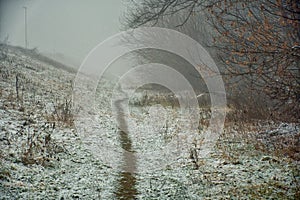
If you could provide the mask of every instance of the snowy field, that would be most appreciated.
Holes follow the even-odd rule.
[[[143,94],[137,94],[131,99],[130,110],[131,119],[128,123],[129,137],[132,142],[132,148],[136,156],[136,163],[137,167],[134,184],[120,181],[121,177],[117,166],[122,166],[122,150],[116,120],[111,108],[111,101],[114,84],[107,80],[102,80],[97,89],[96,101],[97,105],[93,116],[97,123],[94,127],[86,127],[85,133],[82,129],[76,129],[74,122],[76,113],[72,109],[72,86],[75,74],[56,67],[29,56],[20,51],[9,48],[2,57],[0,63],[0,199],[127,199],[116,191],[125,184],[135,187],[137,199],[300,199],[300,157],[299,124],[290,124],[281,122],[259,121],[252,123],[243,123],[227,122],[223,133],[220,137],[210,156],[206,158],[196,158],[188,154],[183,154],[178,158],[178,162],[161,162],[167,158],[164,147],[180,132],[177,121],[179,114],[178,107],[158,104],[154,105],[141,104]],[[200,110],[201,122],[198,131],[199,136],[205,133],[210,116],[209,109]],[[91,137],[83,138],[84,134],[91,132],[96,133]],[[279,153],[279,148],[285,153]]]

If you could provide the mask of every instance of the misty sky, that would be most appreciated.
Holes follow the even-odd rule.
[[[120,19],[125,10],[125,6],[123,0],[1,0],[0,18],[0,34],[1,40],[8,36],[9,44],[13,45],[24,46],[24,10],[23,6],[27,6],[28,20],[28,42],[29,48],[37,47],[39,51],[48,54],[53,54],[57,55],[62,54],[67,58],[67,62],[79,65],[89,51],[99,43],[108,37],[117,33],[120,31]]]

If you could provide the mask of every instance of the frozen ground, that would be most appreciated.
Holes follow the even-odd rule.
[[[93,127],[86,127],[97,133],[95,137],[105,142],[105,146],[94,149],[96,153],[86,146],[81,130],[75,129],[70,105],[72,86],[75,74],[62,70],[40,61],[15,50],[8,50],[5,57],[0,60],[0,165],[0,199],[122,199],[122,195],[116,192],[120,186],[120,173],[113,167],[122,165],[122,151],[117,131],[117,125],[111,109],[110,101],[113,87],[111,83],[103,80],[97,91],[97,108],[93,116],[98,123]],[[249,123],[246,130],[237,124],[230,124],[221,136],[210,157],[196,161],[188,156],[181,158],[184,162],[161,167],[153,161],[164,159],[163,155],[151,153],[167,143],[178,131],[176,120],[178,113],[175,108],[164,106],[164,112],[155,114],[155,109],[161,107],[133,104],[130,113],[138,126],[134,127],[129,121],[130,138],[137,157],[138,170],[136,176],[135,187],[138,193],[136,199],[300,199],[299,188],[300,175],[299,168],[299,125],[282,123],[258,122],[254,125]],[[279,148],[287,150],[291,146],[295,149],[285,155],[275,153]],[[201,113],[204,122],[210,115],[206,110]],[[199,134],[206,130],[204,124],[199,129]],[[150,123],[158,124],[149,128]],[[150,167],[156,170],[144,170]],[[140,101],[136,98],[131,101]],[[280,141],[280,147],[276,145]]]

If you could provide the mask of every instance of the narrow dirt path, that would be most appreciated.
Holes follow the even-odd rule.
[[[114,102],[114,105],[117,111],[117,116],[116,116],[119,129],[118,132],[120,139],[121,146],[123,150],[123,164],[121,172],[119,174],[120,179],[119,180],[119,186],[117,190],[116,194],[119,199],[134,199],[137,194],[137,190],[135,186],[136,184],[135,171],[136,173],[136,158],[134,152],[132,148],[132,142],[128,134],[128,126],[125,118],[124,111],[121,105],[121,104],[124,100],[125,99],[121,99]]]

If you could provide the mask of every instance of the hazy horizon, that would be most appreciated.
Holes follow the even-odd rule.
[[[78,67],[91,49],[104,40],[120,31],[120,18],[126,9],[123,1],[117,0],[103,0],[99,1],[95,0],[82,1],[78,0],[67,0],[63,1],[55,0],[50,1],[42,0],[11,0],[13,1],[2,0],[0,3],[0,40],[3,41],[8,37],[8,44],[25,47],[25,27],[24,6],[27,7],[27,18],[28,48],[37,48],[42,53],[66,64]]]

